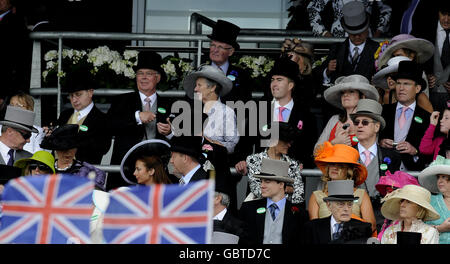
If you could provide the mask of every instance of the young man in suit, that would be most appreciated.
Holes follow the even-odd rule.
[[[365,244],[367,239],[371,236],[372,233],[371,224],[363,222],[359,220],[351,218],[353,202],[359,198],[353,195],[353,180],[337,180],[328,182],[328,197],[323,198],[332,214],[331,216],[324,218],[320,218],[312,220],[306,223],[303,228],[304,232],[303,243],[307,245],[314,244],[319,244],[342,243],[352,241],[356,242],[357,240],[361,243]],[[352,232],[348,232],[351,228]]]
[[[416,103],[416,95],[425,87],[426,83],[422,76],[422,69],[415,63],[411,61],[400,61],[397,74],[394,78],[396,85],[397,103],[383,106],[383,110],[382,115],[386,121],[386,128],[380,133],[380,146],[384,148],[393,149],[397,151],[401,160],[400,170],[414,170],[419,171],[423,170],[429,157],[424,156],[419,153],[419,148],[420,142],[425,132],[429,125],[429,119],[430,113],[420,107]]]
[[[288,176],[289,163],[281,160],[263,159],[260,173],[254,177],[261,179],[261,190],[263,199],[249,201],[243,203],[239,211],[239,218],[246,223],[247,228],[248,240],[249,244],[300,244],[302,236],[301,228],[308,219],[307,213],[300,205],[293,204],[286,199],[285,189],[288,184],[292,184],[294,180]]]
[[[369,81],[376,72],[374,54],[379,47],[379,43],[369,38],[369,28],[370,22],[363,3],[356,1],[351,1],[343,6],[342,10],[343,16],[341,23],[348,36],[343,43],[338,43],[332,46],[327,57],[322,66],[317,68],[316,76],[323,78],[323,84],[326,85],[334,82],[339,76],[346,76],[354,74],[359,74],[365,76]]]
[[[179,184],[182,185],[188,184],[190,182],[199,180],[208,179],[209,177],[205,170],[201,167],[204,161],[204,157],[202,153],[202,137],[198,136],[173,136],[170,142],[171,148],[170,147],[171,152],[170,165],[172,165],[174,170],[174,174],[182,176],[179,180]]]
[[[83,144],[79,146],[76,155],[77,160],[84,161],[91,164],[100,164],[102,160],[103,155],[107,153],[111,145],[111,137],[106,129],[107,125],[107,115],[97,108],[93,101],[94,89],[94,85],[87,69],[82,68],[68,74],[63,85],[64,92],[67,92],[73,109],[67,109],[62,112],[55,124],[61,126],[65,124],[78,124],[83,132],[82,140]]]
[[[137,90],[133,92],[120,95],[115,97],[107,114],[109,123],[109,130],[114,138],[113,152],[111,159],[111,164],[119,165],[127,151],[136,144],[143,140],[150,139],[160,139],[167,140],[167,136],[171,134],[171,127],[167,122],[167,118],[170,112],[171,106],[171,100],[167,98],[159,96],[156,91],[158,83],[167,77],[161,66],[162,62],[161,56],[155,52],[151,51],[141,51],[138,56],[138,64],[134,68],[136,75]],[[108,190],[114,188],[126,185],[119,173],[108,174]]]

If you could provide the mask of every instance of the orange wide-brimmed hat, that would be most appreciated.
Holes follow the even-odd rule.
[[[318,168],[325,174],[326,170],[327,164],[332,163],[339,163],[352,164],[357,168],[358,172],[358,177],[354,179],[355,186],[359,186],[366,180],[367,176],[367,171],[366,167],[358,162],[359,158],[359,152],[355,148],[342,144],[332,145],[328,140],[321,145],[317,149],[314,154],[315,158],[315,162]]]

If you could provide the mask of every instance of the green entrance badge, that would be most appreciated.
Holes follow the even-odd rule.
[[[352,139],[353,142],[359,142],[358,138],[355,136],[353,136]]]
[[[266,208],[265,207],[261,207],[257,209],[257,213],[260,214],[262,214],[266,212]]]
[[[388,166],[387,165],[383,163],[383,164],[380,165],[380,169],[383,170],[387,170],[388,168]]]
[[[162,114],[166,114],[167,111],[165,111],[167,110],[161,107],[160,106],[157,110],[158,112]]]
[[[84,132],[88,131],[88,127],[84,125],[81,125],[79,128],[80,130]]]
[[[420,124],[424,123],[423,122],[423,121],[420,117],[416,116],[417,117],[414,117],[415,122],[419,123]]]

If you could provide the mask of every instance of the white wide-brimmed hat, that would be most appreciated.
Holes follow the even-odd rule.
[[[255,178],[266,179],[274,181],[279,181],[289,183],[294,183],[294,179],[293,179],[288,176],[289,168],[289,163],[285,161],[269,159],[265,158],[262,160],[260,173],[254,175]]]
[[[400,34],[393,37],[389,43],[387,48],[383,52],[378,60],[378,67],[383,67],[388,61],[392,56],[395,51],[401,48],[406,48],[412,50],[416,52],[416,63],[420,64],[424,63],[433,56],[434,52],[434,45],[429,41],[421,38],[417,38],[411,35],[407,34]]]
[[[423,221],[427,221],[436,220],[440,218],[439,214],[433,207],[430,203],[431,193],[426,189],[420,186],[414,185],[406,185],[400,189],[398,189],[387,195],[383,200],[384,202],[381,208],[382,215],[386,218],[392,220],[398,220],[400,217],[400,206],[401,200],[405,199],[418,205],[425,209],[427,211]]]
[[[375,74],[372,79],[372,84],[377,87],[383,88],[384,89],[388,89],[388,84],[387,82],[388,74],[395,73],[399,70],[398,69],[399,62],[404,61],[411,61],[411,59],[407,57],[403,56],[398,56],[391,58],[387,63],[387,65]]]
[[[354,74],[355,75],[343,76],[336,78],[335,85],[329,88],[324,91],[324,97],[327,102],[338,108],[343,109],[341,101],[341,94],[342,92],[350,89],[359,91],[365,95],[366,99],[370,99],[378,101],[379,99],[379,94],[375,87],[369,83],[368,79],[362,75]]]
[[[209,65],[201,65],[196,71],[191,73],[187,75],[183,81],[183,86],[186,93],[189,98],[194,99],[194,90],[196,83],[197,78],[202,77],[212,80],[220,84],[223,87],[220,91],[219,97],[223,97],[231,91],[232,87],[232,81],[225,76],[224,72],[220,70],[216,67]]]
[[[8,105],[7,108],[5,115],[4,120],[0,121],[1,125],[18,129],[31,132],[38,133],[37,129],[33,127],[35,118],[35,113],[31,111],[17,107]]]
[[[426,168],[422,170],[418,177],[419,182],[422,186],[430,191],[430,192],[435,193],[439,193],[439,190],[437,184],[437,178],[436,176],[440,174],[450,175],[450,159],[447,159],[439,155],[438,155],[434,161]]]

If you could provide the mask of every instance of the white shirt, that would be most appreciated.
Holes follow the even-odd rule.
[[[442,52],[443,44],[445,40],[446,34],[445,30],[444,30],[439,21],[438,21],[437,25],[436,38],[436,43],[438,47],[439,53],[439,57],[441,56]],[[449,37],[450,39],[450,36]]]
[[[199,169],[200,169],[200,164],[198,164],[195,168],[188,172],[186,175],[182,176],[183,181],[184,179],[185,184],[188,184],[195,172]]]
[[[224,72],[225,76],[228,71],[229,66],[229,62],[227,60],[223,65],[219,66],[217,65],[213,62],[211,62],[211,65],[217,67],[218,67]]]
[[[0,153],[5,163],[6,164],[7,164],[10,158],[9,153],[8,155],[8,151],[11,149],[1,141],[0,142]]]
[[[88,106],[83,109],[79,111],[74,110],[74,113],[79,112],[78,119],[77,121],[79,121],[83,118],[88,115],[93,108],[94,107],[94,103],[92,101]]]
[[[156,101],[157,99],[157,94],[155,93],[153,93],[150,97],[150,102],[151,108]],[[148,96],[139,91],[139,93],[142,105],[144,105],[146,104],[145,100]],[[142,122],[139,116],[140,111],[139,110],[135,112],[135,118],[138,125],[142,124]]]
[[[294,102],[292,98],[287,104],[282,107],[284,107],[289,110],[287,117],[287,119],[283,114],[284,120],[284,122],[286,122],[288,121],[294,105]],[[274,100],[274,105],[273,120],[275,121],[279,121],[278,119],[279,107],[281,106],[277,100]],[[282,112],[285,113],[286,113],[286,111]]]
[[[222,221],[224,216],[225,216],[226,212],[227,212],[227,208],[224,209],[212,218],[214,219],[212,220],[218,220]]]
[[[359,143],[358,144],[358,150],[360,154],[360,159],[361,159],[363,163],[365,163],[366,157],[364,153],[366,150],[370,151],[371,160],[373,160],[377,155],[377,146],[376,141],[372,146],[367,149]]]

